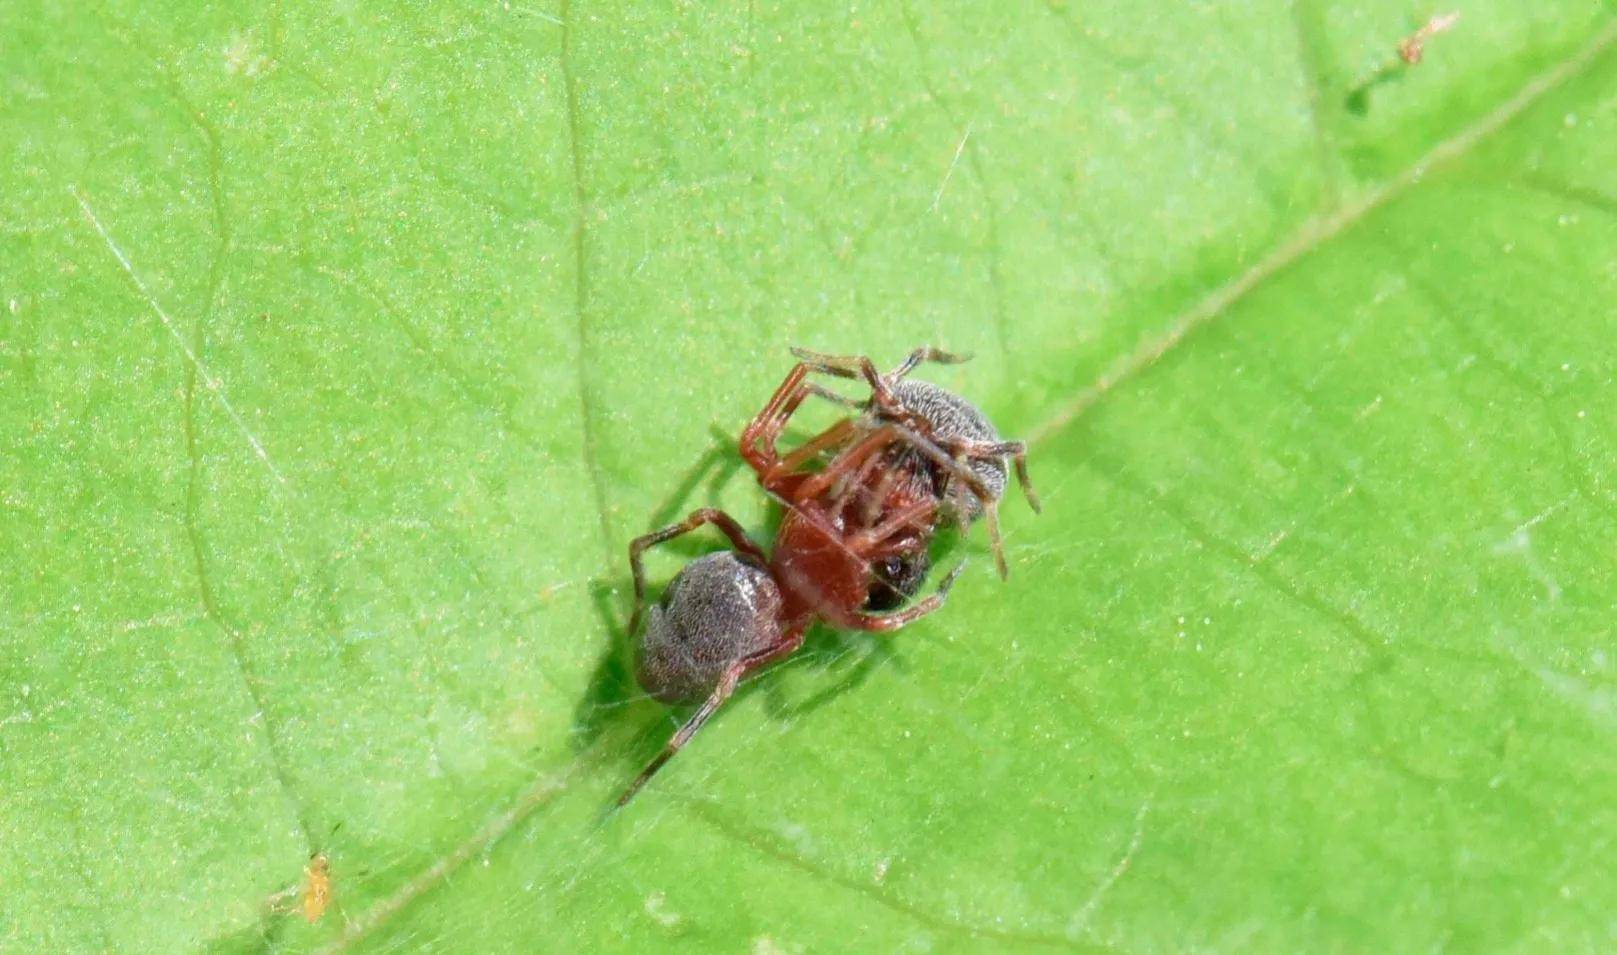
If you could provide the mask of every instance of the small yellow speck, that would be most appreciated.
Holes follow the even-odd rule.
[[[305,920],[312,924],[322,916],[330,904],[332,896],[332,884],[328,859],[324,854],[315,854],[305,868],[305,884],[301,900],[302,913]]]

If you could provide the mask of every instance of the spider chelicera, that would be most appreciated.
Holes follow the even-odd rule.
[[[767,404],[742,432],[739,449],[765,491],[786,506],[771,553],[752,541],[734,519],[716,508],[699,508],[684,520],[633,540],[629,549],[636,601],[629,634],[647,620],[637,648],[636,677],[649,694],[665,703],[704,701],[618,800],[622,806],[701,728],[746,677],[798,650],[810,625],[818,620],[846,629],[889,633],[940,608],[963,565],[954,567],[934,593],[902,609],[895,609],[918,593],[930,569],[928,549],[938,527],[951,523],[965,526],[984,516],[1001,577],[1007,572],[995,514],[1012,463],[1030,506],[1039,509],[1027,472],[1025,444],[1003,440],[981,412],[965,400],[937,386],[905,377],[921,362],[956,363],[964,358],[929,348],[919,348],[885,376],[865,357],[830,356],[793,348],[798,361]],[[735,548],[697,558],[680,571],[646,615],[643,551],[708,523],[719,529]],[[790,418],[811,394],[860,410],[783,455],[775,447]],[[814,373],[864,380],[871,392],[865,401],[850,400],[808,378]]]

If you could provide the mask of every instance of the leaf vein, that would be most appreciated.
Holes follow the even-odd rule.
[[[561,37],[558,63],[564,85],[575,213],[571,233],[574,261],[574,307],[576,322],[576,374],[581,436],[581,453],[599,523],[598,529],[604,559],[610,564],[613,554],[611,524],[604,478],[600,465],[597,415],[589,372],[590,335],[588,318],[589,292],[587,269],[587,221],[592,209],[585,184],[578,83],[572,60],[575,25],[570,0],[563,0],[560,7]]]
[[[1168,323],[1164,329],[1109,365],[1098,378],[1029,432],[1029,443],[1037,443],[1066,428],[1116,387],[1150,368],[1199,328],[1225,314],[1259,288],[1383,206],[1421,183],[1430,171],[1460,159],[1545,96],[1588,68],[1617,41],[1617,23],[1609,24],[1570,57],[1536,75],[1498,107],[1439,144],[1396,175],[1368,189],[1329,214],[1309,220],[1257,262],[1233,280],[1215,288]]]
[[[183,400],[183,429],[188,461],[184,527],[204,614],[224,636],[238,676],[259,719],[270,770],[288,810],[296,822],[304,851],[310,855],[316,850],[301,799],[297,796],[283,751],[282,735],[268,708],[262,690],[262,679],[250,662],[242,632],[224,615],[206,565],[204,537],[199,520],[202,466],[196,416],[196,397],[200,363],[187,363]],[[170,93],[199,132],[205,146],[213,230],[215,238],[202,310],[192,327],[191,353],[200,356],[204,353],[206,332],[224,287],[226,261],[231,248],[232,232],[224,195],[222,146],[219,132],[191,102],[166,71],[159,70]]]

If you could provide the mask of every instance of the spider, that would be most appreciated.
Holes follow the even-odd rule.
[[[1003,441],[979,410],[949,391],[905,377],[922,362],[957,363],[965,358],[923,346],[884,376],[867,357],[831,356],[793,348],[798,361],[770,400],[741,433],[740,452],[765,490],[787,508],[770,554],[750,539],[735,519],[715,508],[699,508],[684,520],[635,539],[629,546],[636,604],[628,632],[636,634],[645,610],[644,550],[710,523],[721,531],[735,548],[697,558],[676,574],[649,615],[637,652],[636,679],[652,697],[668,703],[704,701],[622,795],[622,806],[705,725],[743,679],[797,651],[809,626],[819,619],[843,629],[892,632],[940,608],[964,564],[957,565],[930,596],[888,614],[919,591],[931,567],[927,550],[937,528],[949,522],[965,526],[984,515],[1001,577],[1007,573],[995,515],[1011,462],[1030,505],[1038,511],[1022,442]],[[782,456],[775,447],[790,418],[810,394],[860,410]],[[872,392],[865,402],[854,401],[808,379],[811,372],[864,380]]]

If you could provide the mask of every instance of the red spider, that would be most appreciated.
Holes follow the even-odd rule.
[[[928,549],[937,527],[950,522],[965,525],[985,514],[1001,576],[1005,566],[995,515],[1011,458],[1029,504],[1039,509],[1027,474],[1024,443],[1003,441],[977,408],[941,388],[904,377],[923,360],[954,364],[963,358],[921,347],[885,376],[867,358],[829,356],[793,349],[799,360],[764,409],[743,430],[739,448],[764,489],[787,507],[770,556],[731,517],[718,509],[701,508],[680,522],[633,540],[630,552],[636,602],[629,633],[636,633],[645,607],[643,551],[710,522],[728,537],[735,550],[712,553],[691,562],[672,580],[651,612],[639,644],[636,678],[651,696],[668,703],[706,699],[619,799],[624,805],[707,721],[744,678],[798,650],[811,623],[822,619],[840,628],[882,632],[893,631],[941,607],[961,565],[947,574],[935,593],[898,612],[876,615],[915,595],[929,571]],[[775,447],[790,417],[810,394],[862,409],[782,456]],[[812,371],[866,381],[872,392],[867,402],[854,402],[807,379]],[[832,454],[822,469],[809,466]]]

